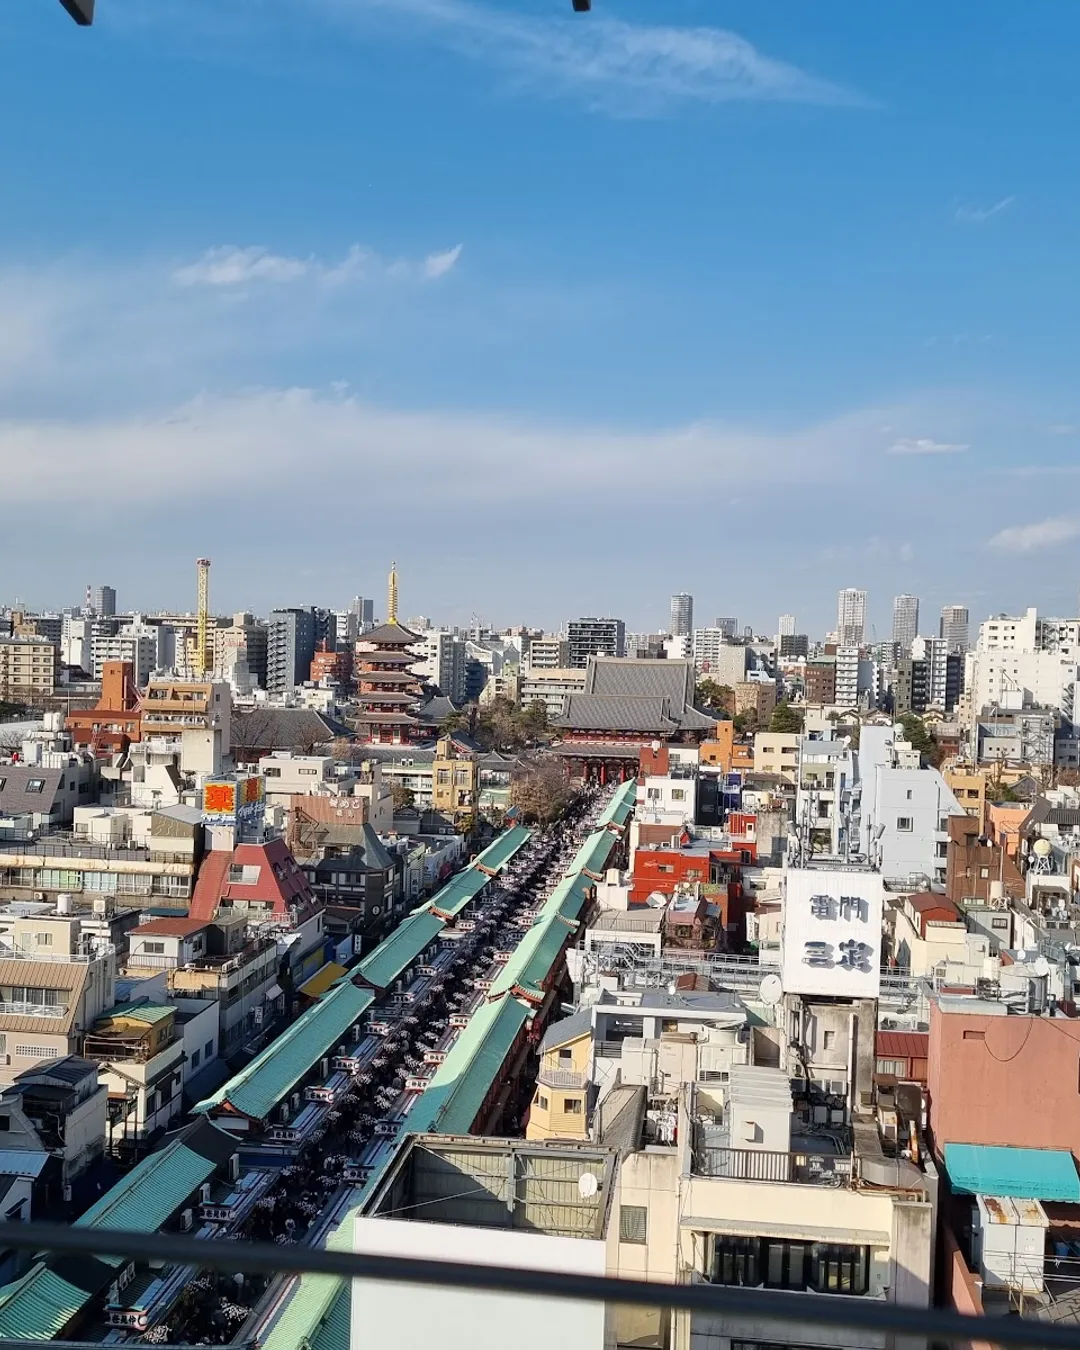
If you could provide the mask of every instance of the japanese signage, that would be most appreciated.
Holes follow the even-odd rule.
[[[859,997],[879,996],[882,940],[883,884],[880,874],[860,871],[787,869],[785,877],[782,947],[782,983],[786,993]]]
[[[263,803],[263,780],[256,775],[236,778],[206,780],[202,789],[202,811],[204,820],[209,823],[232,824],[261,812]]]

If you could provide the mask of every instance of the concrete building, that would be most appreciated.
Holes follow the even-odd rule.
[[[919,598],[913,595],[903,594],[893,598],[892,642],[899,647],[902,655],[906,655],[910,652],[911,646],[918,634],[919,616]]]
[[[89,672],[94,679],[100,680],[106,663],[122,662],[132,665],[135,681],[138,686],[144,686],[158,666],[158,639],[154,633],[123,630],[114,634],[93,636],[91,644]]]
[[[836,656],[824,656],[807,660],[804,674],[806,703],[826,707],[834,706],[837,702],[836,691]]]
[[[874,666],[859,646],[838,646],[835,653],[835,675],[834,702],[838,708],[851,709],[869,707],[872,701],[874,682]]]
[[[462,637],[448,630],[432,630],[419,634],[413,648],[418,658],[412,669],[415,674],[436,687],[444,695],[459,705],[465,701],[466,689],[466,665],[467,659],[466,642]]]
[[[572,620],[567,625],[568,652],[566,665],[572,668],[586,668],[590,656],[625,657],[625,624],[622,619],[586,617]]]
[[[775,681],[754,679],[735,683],[733,687],[735,715],[745,714],[751,717],[756,726],[766,725],[775,710],[777,701],[777,689]]]
[[[116,615],[116,592],[114,588],[108,585],[101,585],[92,588],[88,588],[89,604],[88,608],[93,615],[109,617]]]
[[[265,688],[267,675],[268,626],[246,612],[236,612],[229,623],[214,627],[211,631],[214,671],[217,676],[239,687],[250,686],[250,682]]]
[[[789,637],[796,635],[796,616],[791,614],[783,614],[779,616],[777,631],[778,638]]]
[[[865,642],[867,591],[854,588],[846,588],[839,591],[838,596],[837,623],[837,644],[842,647],[862,647]]]
[[[239,913],[234,917],[220,917],[207,926],[205,955],[197,956],[183,966],[168,970],[168,988],[171,996],[186,999],[201,999],[216,1002],[219,1010],[218,1044],[223,1058],[235,1054],[250,1041],[257,1039],[282,1008],[283,992],[278,982],[279,959],[276,939],[272,937],[249,937],[246,917]]]
[[[22,1071],[0,1091],[0,1118],[4,1119],[5,1184],[10,1177],[48,1177],[48,1168],[58,1163],[58,1185],[48,1187],[48,1205],[32,1216],[17,1184],[7,1190],[2,1201],[5,1219],[45,1218],[50,1209],[55,1216],[73,1182],[100,1161],[104,1150],[107,1125],[108,1091],[99,1078],[97,1062],[74,1054],[52,1059]],[[24,1212],[11,1211],[20,1198],[24,1200]]]
[[[693,631],[693,597],[687,593],[677,593],[671,597],[670,612],[670,632],[673,637],[689,637]]]
[[[308,676],[318,637],[315,611],[309,607],[272,610],[268,619],[266,689],[275,692],[288,691],[305,681]]]
[[[562,668],[541,668],[522,675],[518,682],[518,702],[524,710],[537,701],[544,704],[549,721],[561,718],[565,713],[569,697],[584,690],[586,673],[583,669]]]
[[[148,684],[142,695],[141,739],[150,748],[175,752],[182,772],[207,775],[219,774],[231,751],[232,699],[229,686],[223,682],[209,681],[154,680]]]
[[[59,651],[57,646],[49,640],[37,637],[0,637],[0,701],[36,705],[53,696],[56,690],[59,670]]]
[[[942,608],[939,623],[939,636],[946,644],[949,651],[962,654],[967,651],[969,644],[969,610],[963,605],[948,605]]]
[[[523,645],[522,670],[529,673],[542,670],[559,670],[567,668],[569,659],[569,651],[567,639],[555,636],[533,634]]]
[[[85,937],[78,918],[51,912],[13,919],[6,936],[11,945],[0,951],[0,1085],[10,1084],[21,1073],[46,1061],[80,1052],[83,1036],[103,1010],[113,1003],[116,967],[114,947]]]
[[[140,999],[133,1002],[116,1005],[100,1013],[84,1038],[83,1056],[96,1061],[110,1098],[109,1151],[121,1155],[136,1155],[150,1138],[165,1130],[181,1114],[185,1049],[175,1006]]]
[[[774,774],[793,784],[798,781],[799,748],[802,737],[797,733],[776,733],[759,730],[754,737],[754,758],[753,771],[757,774]]]
[[[726,638],[733,639],[738,636],[738,621],[736,617],[732,616],[719,616],[714,619],[714,626],[721,631]]]
[[[922,877],[945,888],[948,851],[948,818],[965,812],[937,769],[906,766],[911,758],[903,753],[906,745],[893,727],[863,726],[857,760],[861,789],[863,832],[862,848],[865,856],[876,858],[883,877],[908,884],[912,878]]]

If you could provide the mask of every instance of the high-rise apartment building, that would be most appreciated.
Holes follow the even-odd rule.
[[[625,656],[625,624],[622,619],[610,618],[583,617],[569,621],[567,628],[568,664],[570,668],[582,668],[587,665],[589,656],[598,655],[621,657]]]
[[[566,639],[545,634],[538,635],[532,634],[523,644],[523,655],[522,666],[525,671],[564,669],[568,663],[568,644]]]
[[[0,638],[0,700],[21,703],[37,704],[38,699],[54,695],[58,674],[58,647],[45,639],[27,636]]]
[[[693,632],[693,597],[687,593],[678,593],[671,596],[670,609],[670,632],[673,637],[687,637]]]
[[[947,645],[949,651],[958,652],[967,651],[969,644],[969,612],[966,607],[959,605],[949,605],[942,608],[940,619],[939,636]]]
[[[796,634],[796,616],[791,614],[781,614],[778,621],[777,635],[782,638]]]
[[[106,585],[88,588],[88,607],[94,615],[101,617],[111,617],[116,615],[116,592],[113,587]]]
[[[308,678],[318,639],[316,612],[312,609],[291,608],[272,611],[268,618],[266,688],[274,693],[290,689]]]
[[[731,639],[735,638],[738,634],[738,622],[737,617],[731,616],[726,617],[720,616],[715,619],[714,623],[714,627],[720,630],[724,637]]]
[[[919,597],[912,595],[902,594],[894,597],[893,608],[892,641],[900,646],[902,655],[909,655],[912,644],[918,635],[919,617]]]
[[[865,643],[865,634],[867,594],[865,590],[854,588],[843,588],[838,594],[837,627],[837,644],[842,647],[859,647]]]
[[[359,627],[361,631],[370,630],[374,625],[374,603],[373,599],[360,596],[355,596],[349,607],[357,617]]]

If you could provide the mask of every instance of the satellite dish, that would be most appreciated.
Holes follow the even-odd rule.
[[[763,1003],[767,1006],[776,1006],[780,1001],[783,994],[782,982],[779,976],[775,974],[768,974],[762,980],[759,987],[759,995]]]
[[[1041,955],[1034,961],[1032,969],[1035,977],[1044,977],[1049,975],[1051,968],[1050,963],[1045,956]]]
[[[578,1184],[579,1194],[582,1199],[589,1199],[597,1194],[599,1187],[599,1181],[595,1174],[588,1172],[584,1172],[579,1178]]]
[[[1042,838],[1038,838],[1033,845],[1032,851],[1039,857],[1046,857],[1050,855],[1052,851],[1052,846],[1049,840]]]

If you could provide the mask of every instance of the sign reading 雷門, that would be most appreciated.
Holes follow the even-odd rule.
[[[788,993],[858,997],[879,996],[884,886],[879,873],[837,870],[789,869],[786,873],[781,952],[783,989]]]

